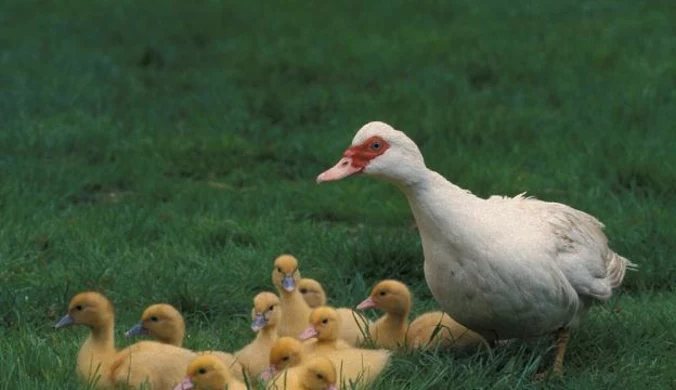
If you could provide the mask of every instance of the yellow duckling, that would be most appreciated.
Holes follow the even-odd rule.
[[[336,310],[341,318],[341,328],[339,334],[339,338],[344,340],[353,346],[357,346],[365,339],[364,335],[369,327],[374,325],[360,314],[348,308],[337,308]],[[312,308],[326,305],[327,300],[325,291],[320,283],[314,279],[304,278],[299,281],[299,290],[307,304]]]
[[[320,354],[325,355],[337,350],[346,349],[352,347],[346,342],[338,338],[341,325],[341,319],[334,308],[327,306],[321,306],[312,311],[309,321],[309,325],[301,335],[299,336],[300,340],[310,340],[304,344],[304,352],[310,354]]]
[[[325,355],[336,367],[338,376],[337,387],[343,389],[343,382],[349,387],[351,383],[359,388],[372,382],[388,363],[390,355],[389,351],[383,349],[376,350],[350,348],[333,352]],[[270,354],[270,365],[264,373],[263,379],[267,381],[281,375],[283,371],[299,366],[306,361],[302,343],[296,339],[288,337],[280,337],[273,347]]]
[[[369,328],[369,333],[376,346],[387,348],[394,348],[405,344],[406,333],[408,328],[408,318],[411,308],[411,293],[406,285],[396,280],[385,280],[378,283],[372,290],[370,296],[356,307],[360,310],[371,308],[376,308],[385,312],[385,315],[379,318],[374,325]]]
[[[271,349],[269,356],[269,365],[260,376],[263,381],[268,381],[275,377],[280,371],[300,365],[302,361],[302,355],[303,345],[298,339],[291,337],[285,336],[277,339],[277,340]]]
[[[301,278],[296,258],[290,255],[281,255],[275,260],[272,275],[272,281],[279,292],[282,315],[277,331],[279,336],[284,336],[297,337],[304,331],[307,326],[307,320],[311,314],[311,309],[307,304],[298,290],[297,286]]]
[[[459,349],[477,346],[482,344],[488,345],[483,337],[460,324],[454,320],[447,314],[439,311],[424,313],[411,322],[406,338],[407,345],[411,348],[420,349],[433,348],[455,348]]]
[[[235,390],[247,390],[247,386],[235,378],[228,368],[219,357],[211,354],[202,354],[192,360],[187,367],[187,375],[182,382],[174,387],[174,390],[186,390],[190,389],[199,390],[218,390],[222,389]]]
[[[273,390],[337,390],[336,384],[337,376],[336,368],[330,360],[325,357],[318,356],[307,361],[307,362],[283,372],[274,379],[266,389]]]
[[[96,292],[84,292],[76,295],[70,300],[68,312],[54,327],[58,329],[71,325],[82,325],[90,328],[90,334],[81,346],[78,354],[77,365],[78,375],[88,383],[93,383],[96,389],[112,389],[118,385],[125,384],[137,387],[146,382],[156,389],[170,389],[180,381],[186,365],[196,354],[190,351],[170,345],[149,341],[138,342],[118,352],[115,347],[114,330],[114,307],[106,297]]]
[[[162,303],[160,304],[154,304],[146,308],[142,314],[140,321],[124,334],[128,337],[139,335],[148,335],[154,338],[161,343],[182,347],[186,328],[184,318],[176,308],[169,304]],[[236,362],[234,356],[229,353],[217,351],[205,351],[207,353],[218,356],[233,372],[238,379],[243,379],[242,369],[239,363]]]
[[[235,358],[245,369],[249,377],[258,377],[268,365],[268,359],[270,351],[277,338],[277,327],[281,317],[280,300],[276,295],[270,292],[261,292],[255,296],[253,300],[252,319],[251,329],[257,333],[256,338],[249,344],[239,351],[235,353]]]

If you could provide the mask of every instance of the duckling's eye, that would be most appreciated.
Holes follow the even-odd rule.
[[[322,324],[327,324],[328,322],[328,318],[327,320],[326,318],[322,320]]]
[[[284,356],[282,359],[282,361],[288,361],[289,360],[289,356]]]
[[[375,141],[373,142],[372,142],[370,147],[371,147],[372,150],[377,151],[381,148],[381,143],[379,141]]]
[[[198,371],[199,374],[206,374],[207,370],[204,368],[200,368]]]
[[[300,294],[305,294],[309,291],[305,288],[301,288],[299,291],[302,293]]]
[[[79,305],[75,306],[75,309],[79,311],[82,311],[83,310],[83,306],[82,305]]]
[[[277,267],[277,272],[282,273],[282,271],[280,267]]]
[[[321,374],[316,374],[317,379],[322,380],[324,379],[324,376]]]
[[[274,309],[274,305],[272,305],[269,307],[269,311],[273,311]]]
[[[154,322],[158,322],[158,317],[154,316],[153,316],[149,319]]]
[[[381,296],[385,296],[387,293],[386,291],[382,291],[378,294]]]

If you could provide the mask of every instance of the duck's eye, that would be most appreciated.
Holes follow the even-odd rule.
[[[83,310],[83,306],[82,305],[79,305],[75,306],[75,309],[79,311],[82,311]]]
[[[301,288],[299,291],[302,293],[300,294],[305,294],[309,291],[305,288]]]
[[[289,360],[289,356],[284,356],[282,359],[282,361],[288,361]]]
[[[327,320],[326,318],[322,320],[322,324],[327,324],[328,322],[328,318]]]
[[[159,317],[153,316],[149,318],[151,319],[150,320],[153,322],[158,322],[159,319],[157,318]]]
[[[274,305],[272,305],[269,307],[269,311],[273,311],[274,309]]]
[[[324,376],[321,374],[316,374],[317,379],[322,380],[324,379]]]
[[[277,267],[277,272],[282,273],[282,271],[280,267]]]
[[[371,143],[371,149],[375,151],[378,151],[381,147],[382,146],[380,142],[381,141],[375,141]]]
[[[200,368],[198,371],[199,374],[206,374],[207,370],[204,368]]]
[[[385,296],[387,293],[386,291],[382,291],[378,294],[381,296]]]

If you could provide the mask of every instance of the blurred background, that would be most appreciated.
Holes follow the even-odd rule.
[[[69,297],[81,290],[99,290],[116,304],[119,335],[136,321],[145,306],[160,301],[176,304],[188,319],[188,347],[236,350],[253,336],[247,324],[253,295],[273,288],[269,278],[275,256],[287,252],[299,257],[301,274],[321,280],[335,306],[356,306],[379,279],[394,278],[407,282],[415,293],[415,312],[436,308],[423,278],[420,240],[404,197],[390,184],[358,178],[316,186],[314,177],[337,161],[359,127],[372,120],[382,120],[407,133],[419,145],[429,167],[480,196],[528,194],[544,200],[562,202],[592,214],[605,223],[612,248],[640,265],[613,302],[596,310],[572,340],[566,364],[565,388],[632,388],[674,385],[676,302],[676,228],[676,8],[673,1],[346,1],[342,2],[128,1],[3,1],[0,5],[0,346],[0,388],[80,388],[73,374],[77,347],[86,333],[84,329],[55,332],[50,328],[66,310]],[[416,353],[398,357],[376,389],[531,388],[530,378],[551,344],[540,344],[518,343],[492,358],[487,354]]]

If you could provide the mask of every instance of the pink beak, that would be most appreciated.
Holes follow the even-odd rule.
[[[187,390],[192,389],[194,388],[194,384],[192,383],[191,378],[188,376],[184,378],[182,382],[175,386],[173,390]]]
[[[371,297],[369,297],[366,299],[357,306],[358,311],[359,310],[362,310],[376,307],[376,303],[374,301]]]
[[[313,326],[310,326],[304,330],[299,336],[300,341],[301,340],[306,340],[317,336],[319,334]]]
[[[352,157],[343,157],[336,165],[322,173],[316,178],[316,182],[320,183],[328,181],[334,181],[339,180],[346,177],[362,171],[362,168],[354,167],[352,164]]]
[[[263,372],[260,374],[260,378],[264,381],[270,381],[277,373],[277,371],[274,365],[269,365],[269,366],[265,368]]]

